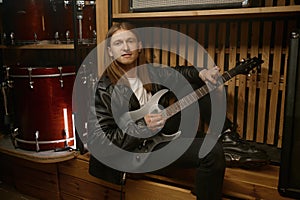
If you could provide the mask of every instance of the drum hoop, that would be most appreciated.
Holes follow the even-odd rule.
[[[35,143],[42,144],[51,144],[55,143],[68,142],[74,140],[74,137],[70,137],[72,138],[62,139],[57,140],[41,141],[40,140],[36,141],[24,140],[19,138],[15,138],[16,141],[25,143],[30,144],[37,144]]]
[[[51,78],[55,77],[68,76],[75,75],[76,73],[74,72],[69,73],[55,74],[36,75],[32,75],[29,77],[36,78]],[[11,77],[16,78],[27,78],[30,76],[28,75],[10,75]]]

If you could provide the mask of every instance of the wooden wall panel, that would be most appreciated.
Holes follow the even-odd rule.
[[[237,131],[244,139],[275,146],[280,148],[282,143],[282,137],[284,133],[283,126],[285,94],[285,84],[288,52],[289,34],[295,28],[299,28],[300,20],[291,15],[291,16],[286,15],[278,18],[274,15],[266,18],[259,17],[249,18],[245,16],[241,18],[207,19],[201,18],[198,20],[195,18],[191,19],[179,18],[176,20],[160,20],[156,22],[149,20],[142,21],[138,20],[134,22],[139,26],[157,26],[178,31],[194,39],[199,43],[200,47],[180,45],[175,47],[175,53],[166,52],[159,49],[147,49],[146,53],[149,61],[171,66],[190,64],[201,67],[205,67],[209,65],[211,60],[220,67],[222,73],[235,66],[237,61],[243,58],[252,57],[258,57],[265,60],[260,69],[256,69],[250,76],[238,75],[225,84],[227,91],[227,115],[237,126]],[[295,0],[266,0],[262,1],[257,1],[255,6],[270,7],[295,5]],[[128,0],[125,1],[120,8],[114,8],[120,13],[129,12],[124,7],[128,6]],[[177,52],[184,53],[187,60],[179,56]],[[178,38],[172,38],[168,41],[178,42]],[[154,35],[155,40],[160,40],[158,35]]]
[[[247,140],[281,147],[283,131],[283,125],[285,77],[287,64],[289,34],[299,23],[299,19],[289,18],[284,18],[252,19],[212,20],[169,22],[160,22],[158,25],[152,22],[151,26],[157,26],[181,32],[194,39],[198,42],[200,49],[193,46],[189,46],[183,42],[181,46],[175,46],[175,53],[166,52],[156,49],[146,51],[149,57],[148,61],[156,62],[171,66],[191,64],[201,67],[208,65],[210,60],[220,67],[222,73],[236,66],[237,61],[243,58],[254,57],[262,58],[264,61],[260,69],[255,69],[249,76],[239,75],[233,78],[225,84],[227,91],[227,115],[237,126],[238,133]],[[159,34],[153,36],[157,42],[166,40],[166,35],[161,41]],[[183,53],[190,62],[179,57],[177,52]],[[179,38],[169,38],[169,42],[179,41]],[[266,1],[267,5],[271,1]],[[141,26],[147,26],[146,23]]]

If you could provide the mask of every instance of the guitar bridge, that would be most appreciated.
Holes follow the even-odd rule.
[[[141,152],[145,153],[149,152],[149,146],[152,142],[153,144],[153,140],[150,140],[147,139],[143,140],[143,142],[139,145],[138,149],[140,153]]]

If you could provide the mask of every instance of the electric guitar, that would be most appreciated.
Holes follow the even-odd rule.
[[[166,120],[170,118],[176,114],[190,105],[194,103],[206,95],[211,91],[217,88],[235,76],[241,74],[247,75],[256,67],[262,64],[264,61],[256,57],[245,59],[237,63],[235,67],[224,73],[213,87],[207,85],[207,84],[196,90],[179,100],[164,109],[160,109],[158,102],[163,95],[169,91],[165,89],[159,91],[150,98],[150,99],[144,106],[137,110],[128,112],[129,115],[134,122],[144,117],[146,114],[155,112],[158,113],[162,113],[162,115]],[[173,140],[179,137],[181,133],[180,131],[173,134],[166,134],[159,132],[155,135],[144,140],[144,143],[140,145],[134,152],[136,152],[135,160],[136,164],[142,164],[146,159],[149,155],[150,152],[154,150],[156,146],[162,143],[168,142]]]

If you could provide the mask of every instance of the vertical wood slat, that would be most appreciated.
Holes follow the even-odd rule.
[[[262,143],[264,142],[265,123],[266,121],[267,98],[268,80],[269,61],[270,53],[271,31],[272,29],[272,22],[268,21],[266,21],[265,23],[264,21],[263,37],[262,58],[264,62],[261,66],[261,72],[259,88],[260,88],[259,95],[258,109],[257,130],[256,141]]]
[[[177,43],[177,38],[173,36],[175,35],[173,33],[172,36],[170,39],[170,41],[174,42],[173,43],[172,47],[174,47],[174,50],[171,51],[174,51],[170,53],[170,65],[172,66],[176,66],[177,64],[177,57],[176,53],[173,53],[177,51],[177,47],[175,47],[175,43]],[[171,24],[170,27],[173,31],[177,31],[177,25],[175,24]]]
[[[237,117],[237,124],[239,125],[237,128],[237,132],[239,133],[243,133],[244,131],[244,118],[246,98],[246,87],[247,83],[246,76],[244,75],[240,75],[238,76],[239,82],[238,96]],[[248,27],[249,23],[247,22],[243,22],[241,23],[240,42],[240,59],[245,58],[247,58],[248,46]]]
[[[208,55],[212,60],[213,62],[215,59],[215,47],[216,43],[215,45],[216,37],[216,25],[215,23],[211,23],[210,25],[209,23],[209,28],[208,32],[209,30],[208,39],[208,47],[207,51]]]
[[[273,6],[273,0],[265,0],[265,6],[268,7]]]
[[[248,106],[247,113],[247,118],[246,139],[248,140],[252,140],[254,139],[254,135],[255,129],[254,131],[255,119],[256,96],[257,84],[257,69],[255,74],[254,72],[250,75],[249,84]],[[253,57],[258,56],[259,50],[259,38],[260,26],[260,22],[256,21],[252,23],[251,41],[251,45],[250,56]]]
[[[278,30],[275,32],[274,45],[273,68],[272,69],[272,80],[271,91],[269,113],[268,126],[267,135],[267,139],[266,143],[269,144],[274,144],[275,135],[276,121],[278,115],[277,114],[278,110],[277,109],[279,90],[280,73],[281,63],[282,48],[283,32],[283,21],[282,20],[276,22],[275,30]]]
[[[205,28],[205,24],[203,23],[199,23],[198,26],[198,36],[197,40],[200,45],[201,45],[200,49],[197,49],[197,55],[196,53],[197,57],[196,60],[197,66],[201,67],[204,66],[204,57],[203,52],[205,49],[204,45],[205,43],[204,44],[205,38],[205,32],[206,32]]]
[[[187,49],[188,47],[186,45],[186,38],[185,38],[181,36],[179,36],[179,42],[178,40],[179,44],[178,49],[179,54],[178,63],[180,66],[186,65],[186,58],[185,60],[186,56]],[[179,32],[181,32],[183,34],[187,35],[187,25],[185,24],[180,24],[179,27]]]
[[[113,12],[114,13],[124,13],[129,12],[129,0],[112,0]]]
[[[161,59],[160,55],[161,51],[161,38],[160,33],[156,32],[158,31],[152,31],[154,32],[153,35],[152,41],[153,47],[153,63],[161,64],[159,63],[161,63]]]
[[[148,63],[152,63],[154,62],[153,59],[153,51],[152,47],[153,43],[153,35],[152,31],[148,30],[150,31],[146,31],[142,37],[144,38],[143,41],[143,45],[142,43],[145,53],[144,51],[145,55],[145,58]]]
[[[116,14],[121,12],[121,6],[122,8],[121,0],[111,0],[112,4],[112,12],[115,13],[116,13]]]
[[[288,5],[295,5],[295,0],[290,0],[290,4]]]
[[[108,30],[108,9],[100,9],[103,8],[107,8],[108,6],[108,1],[96,1],[96,18],[97,24],[96,22],[97,38],[97,44],[101,44],[101,42],[105,40],[105,37]],[[104,70],[104,65],[100,62],[103,62],[103,57],[100,55],[103,55],[103,49],[100,48],[101,45],[98,45],[97,48],[98,52],[97,54],[97,58],[98,64],[97,62],[98,70],[98,75],[100,76],[102,75]]]
[[[219,34],[218,41],[218,51],[217,64],[220,68],[220,73],[223,74],[224,72],[225,57],[226,51],[225,53],[226,38],[226,34],[223,33],[226,33],[226,23],[220,23],[218,27],[220,27],[219,28],[218,32],[223,34]]]
[[[197,66],[195,62],[195,57],[197,52],[196,49],[196,45],[198,45],[199,44],[195,41],[196,35],[197,27],[195,23],[193,23],[188,25],[188,34],[190,41],[190,42],[194,42],[196,43],[189,43],[187,47],[187,64],[190,66]]]
[[[237,22],[231,22],[230,25],[229,48],[229,69],[233,68],[236,64],[237,46],[237,30],[238,26]],[[232,121],[234,121],[234,107],[235,101],[234,103],[235,89],[235,77],[232,78],[232,79],[228,81],[227,100],[227,117]]]
[[[169,46],[170,42],[169,37],[169,31],[167,29],[169,28],[168,25],[164,24],[161,28],[163,28],[162,39],[161,41],[162,45],[161,60],[162,58],[161,63],[165,66],[166,66],[170,63],[168,61],[169,59]]]
[[[285,6],[285,4],[286,0],[277,0],[277,6]]]

